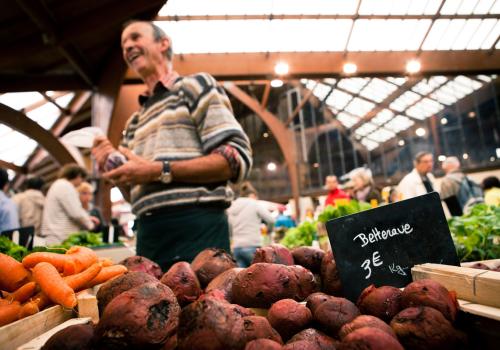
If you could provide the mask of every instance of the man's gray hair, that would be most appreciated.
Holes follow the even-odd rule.
[[[171,37],[166,34],[163,29],[162,29],[151,21],[135,20],[130,20],[126,22],[123,25],[122,29],[124,29],[130,25],[134,23],[146,23],[152,26],[154,40],[157,42],[165,38],[169,41],[169,46],[166,52],[165,53],[167,59],[171,62],[172,62],[174,53],[173,52],[173,46]]]
[[[451,157],[447,157],[443,162],[443,166],[449,166],[460,167],[460,162],[458,158],[454,156],[449,156]]]

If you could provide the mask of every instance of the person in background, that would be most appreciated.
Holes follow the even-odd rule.
[[[275,229],[283,228],[287,229],[292,228],[296,226],[296,224],[292,218],[290,216],[285,214],[286,208],[283,204],[278,207],[278,212],[279,212],[278,216],[276,218],[274,225]]]
[[[396,187],[391,187],[388,198],[388,203],[394,203],[398,201],[399,201],[399,192],[398,192]]]
[[[90,231],[95,232],[102,232],[103,220],[102,214],[98,208],[94,207],[92,203],[94,190],[93,186],[89,183],[85,181],[80,184],[77,189],[82,206],[91,216],[95,217],[99,220],[99,224],[98,224]]]
[[[258,202],[257,192],[250,183],[246,182],[241,185],[240,197],[234,201],[227,211],[229,223],[232,234],[232,243],[234,256],[237,262],[239,267],[248,267],[251,263],[256,250],[261,246],[261,239],[260,228],[263,221],[268,225],[274,224],[274,220],[269,211]]]
[[[92,230],[100,223],[98,218],[89,215],[82,205],[76,188],[82,183],[87,176],[86,170],[76,164],[67,164],[60,169],[59,177],[50,187],[47,193],[42,220],[41,236],[44,237],[47,245],[61,244],[70,234],[83,230]]]
[[[342,190],[339,187],[339,185],[337,177],[333,175],[330,175],[326,177],[325,182],[325,186],[324,186],[329,192],[324,204],[324,207],[331,205],[335,206],[336,205],[335,201],[338,199],[345,199],[349,200],[350,196]]]
[[[500,205],[500,180],[495,176],[491,176],[483,179],[481,186],[484,192],[484,202],[489,205],[496,205],[496,206]]]
[[[460,171],[460,163],[457,157],[447,157],[442,164],[442,168],[445,173],[445,175],[441,182],[440,189],[440,194],[442,199],[446,204],[451,215],[454,216],[459,216],[463,215],[463,209],[460,204],[458,198],[458,194],[460,189],[460,185],[466,174]]]
[[[16,205],[12,199],[7,196],[7,189],[9,185],[9,178],[8,174],[6,170],[0,167],[0,233],[4,231],[9,230],[15,229],[20,227],[18,215],[18,209]]]
[[[364,168],[358,168],[353,170],[350,174],[350,178],[354,185],[354,199],[359,201],[363,201],[369,203],[373,200],[377,200],[377,204],[380,204],[382,200],[380,192],[376,188],[372,176],[371,170]]]
[[[137,253],[156,262],[165,270],[178,261],[191,261],[203,249],[213,247],[230,250],[228,221],[225,210],[234,198],[228,182],[239,184],[245,180],[252,166],[252,154],[249,139],[234,116],[230,102],[224,90],[210,74],[202,73],[181,77],[173,69],[172,41],[155,23],[142,21],[130,21],[124,25],[121,37],[122,55],[130,69],[136,73],[146,85],[147,91],[139,97],[141,108],[128,119],[123,135],[120,151],[129,159],[125,164],[103,174],[103,178],[114,182],[121,190],[125,198],[131,202],[133,212],[137,217]],[[100,137],[95,140],[92,153],[102,171],[109,155],[117,151],[107,138]]]
[[[21,227],[33,226],[35,235],[39,236],[41,232],[41,227],[45,197],[41,190],[44,184],[43,178],[37,177],[32,177],[27,179],[26,184],[26,190],[13,196],[12,200],[17,204],[19,216],[19,219]]]
[[[433,168],[433,155],[429,152],[420,152],[416,154],[414,161],[414,169],[402,179],[398,185],[398,190],[401,194],[403,199],[407,199],[435,191],[439,192],[435,182],[435,179],[431,172]]]

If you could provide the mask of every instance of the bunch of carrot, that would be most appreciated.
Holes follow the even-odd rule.
[[[67,308],[72,308],[76,306],[77,302],[75,293],[102,283],[127,271],[126,267],[122,265],[114,265],[110,259],[99,260],[94,251],[86,247],[74,246],[64,254],[45,252],[38,252],[27,255],[21,263],[6,255],[0,253],[0,289],[2,296],[0,300],[0,327],[11,322],[36,313],[52,303],[59,304]]]

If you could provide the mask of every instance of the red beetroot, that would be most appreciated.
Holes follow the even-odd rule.
[[[94,327],[90,324],[79,324],[77,325],[73,325],[65,328],[52,335],[42,347],[41,350],[92,350],[92,340],[94,332]]]
[[[316,345],[320,350],[335,350],[339,342],[323,333],[313,328],[308,328],[294,335],[288,342],[289,343],[298,341],[303,340]]]
[[[262,339],[256,339],[251,341],[246,344],[245,349],[246,350],[281,350],[283,346],[279,343],[269,339],[265,339],[261,338]]]
[[[202,291],[197,276],[191,268],[190,264],[186,262],[177,262],[163,275],[160,281],[172,289],[181,307],[186,305],[196,300],[201,295]]]
[[[129,271],[143,272],[147,273],[156,278],[159,279],[162,277],[163,273],[159,265],[153,261],[145,257],[141,256],[131,256],[118,263],[127,267]]]
[[[318,324],[319,326],[325,333],[336,336],[340,328],[345,324],[350,322],[360,315],[359,309],[352,302],[347,299],[330,296],[327,300],[312,309],[313,318]]]
[[[390,326],[386,323],[380,319],[374,316],[366,315],[360,315],[353,320],[349,323],[343,325],[339,332],[339,338],[342,339],[346,337],[349,334],[358,329],[366,327],[376,328],[381,330],[396,338],[396,335]]]
[[[479,263],[476,263],[470,266],[467,267],[471,268],[487,270],[490,270],[490,268],[486,265],[482,263],[478,262]]]
[[[281,344],[283,343],[282,339],[279,333],[274,329],[266,318],[261,316],[243,316],[243,323],[245,332],[246,342],[256,339],[264,338],[272,340]]]
[[[301,265],[309,270],[314,273],[320,273],[322,260],[325,254],[323,250],[311,247],[299,247],[295,248],[291,251],[295,264]]]
[[[406,349],[411,350],[426,350],[441,349],[446,350],[459,349],[466,344],[466,336],[461,332],[453,328],[452,324],[444,317],[442,313],[431,307],[421,306],[419,307],[412,307],[405,309],[396,315],[391,322],[391,326],[399,339]]]
[[[357,304],[361,312],[361,313],[375,316],[387,322],[388,322],[402,309],[401,304],[401,296],[402,292],[400,289],[390,286],[382,286],[377,288],[372,284],[364,289],[358,299]]]
[[[305,306],[300,304],[292,299],[282,299],[273,304],[269,310],[267,317],[272,327],[278,331],[284,341],[288,340],[291,337],[298,332],[304,329],[312,320],[312,315],[310,310]]]
[[[327,294],[331,295],[340,296],[342,293],[342,288],[339,274],[336,265],[332,251],[328,251],[324,256],[322,260],[321,267],[321,273],[322,291]]]
[[[298,340],[300,341],[296,341],[289,343],[288,343],[281,349],[286,350],[320,350],[320,349],[317,344],[310,342],[306,340]]]
[[[214,278],[208,285],[205,289],[205,293],[210,293],[215,290],[221,291],[224,297],[228,302],[232,303],[232,285],[234,280],[239,272],[243,271],[243,268],[234,268],[227,270],[222,273]]]
[[[271,245],[260,248],[256,250],[252,264],[259,263],[271,263],[287,265],[293,265],[294,263],[293,257],[290,251],[284,246],[280,244],[271,244]]]
[[[458,310],[458,304],[455,292],[450,292],[443,286],[440,283],[430,279],[421,279],[413,282],[407,285],[404,290],[401,297],[401,307],[406,308],[414,306],[427,306],[432,307],[440,311],[446,318],[452,322],[455,320]]]
[[[307,269],[299,265],[292,265],[287,267],[295,274],[298,281],[297,290],[297,300],[303,300],[308,297],[311,293],[319,292],[320,288],[320,285],[313,274]]]
[[[358,350],[362,349],[371,350],[404,350],[403,346],[398,341],[396,338],[377,328],[365,327],[356,330],[345,337],[337,348],[340,350]]]
[[[196,274],[202,288],[205,288],[210,282],[214,278],[225,271],[237,267],[236,262],[232,255],[222,249],[212,248],[207,248],[200,252],[194,259],[191,264],[192,269]]]
[[[321,292],[317,292],[309,295],[306,300],[306,306],[310,309],[312,313],[314,313],[316,308],[321,304],[331,298],[331,296]]]

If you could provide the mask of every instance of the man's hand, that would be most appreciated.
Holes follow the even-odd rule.
[[[150,161],[136,155],[128,149],[123,147],[119,147],[119,151],[126,156],[128,160],[124,165],[103,174],[103,177],[111,181],[117,185],[130,185],[150,182],[158,180],[161,174],[163,166],[161,162],[157,161]]]
[[[99,136],[94,139],[94,143],[91,152],[96,160],[100,170],[104,170],[104,166],[109,155],[116,150],[109,140],[104,136]]]
[[[100,222],[99,218],[98,218],[94,216],[90,216],[90,220],[94,223],[94,227],[98,226],[100,223]]]

